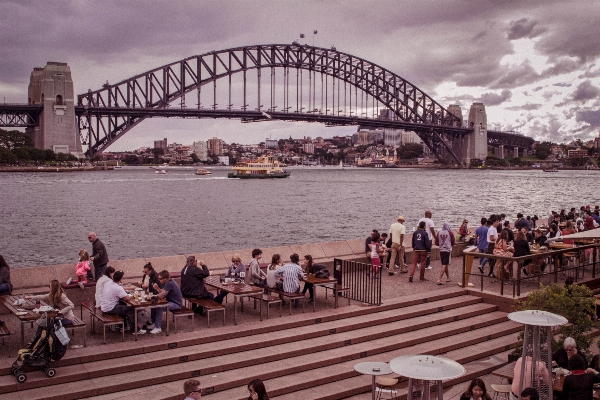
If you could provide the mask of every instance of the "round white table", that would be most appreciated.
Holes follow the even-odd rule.
[[[408,355],[395,358],[390,361],[390,367],[392,371],[402,376],[409,378],[408,387],[408,395],[407,400],[412,400],[413,386],[413,379],[423,380],[422,400],[430,400],[429,381],[437,381],[438,400],[443,400],[443,390],[442,381],[462,376],[465,372],[465,368],[460,364],[452,360],[441,357],[426,355]]]
[[[356,372],[367,375],[372,375],[372,399],[375,400],[375,384],[376,376],[383,375],[387,375],[393,372],[388,363],[382,362],[364,362],[353,365]]]

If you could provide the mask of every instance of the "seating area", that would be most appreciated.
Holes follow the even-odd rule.
[[[223,321],[223,325],[225,325],[225,306],[213,300],[206,298],[199,299],[195,298],[190,298],[184,297],[184,301],[187,302],[189,307],[193,309],[192,304],[198,307],[202,307],[204,312],[207,316],[207,327],[210,327],[210,314],[214,312],[222,312]]]
[[[202,397],[218,399],[239,399],[248,397],[245,383],[256,377],[258,370],[272,400],[295,399],[319,399],[370,398],[371,378],[354,371],[353,366],[362,361],[388,361],[400,355],[424,353],[452,358],[466,367],[466,375],[443,383],[446,388],[489,373],[507,363],[507,355],[515,346],[520,325],[512,322],[494,305],[483,303],[481,298],[471,295],[464,289],[448,288],[389,299],[380,307],[366,307],[356,304],[333,311],[325,307],[314,313],[296,313],[289,317],[245,324],[211,327],[210,335],[186,331],[167,337],[163,335],[135,342],[114,343],[107,347],[91,347],[69,350],[63,359],[56,363],[56,377],[49,379],[40,371],[33,371],[26,383],[18,384],[10,373],[11,358],[0,358],[0,391],[6,399],[63,399],[78,398],[101,399],[116,398],[172,399],[180,394],[183,381],[195,376],[201,381]],[[405,398],[407,381],[402,377],[392,389],[380,381],[383,399],[394,389],[398,398]],[[106,348],[112,351],[97,351]]]
[[[122,341],[125,342],[124,331],[124,327],[125,327],[123,318],[117,315],[111,315],[103,313],[100,309],[96,307],[95,302],[82,302],[80,308],[81,319],[83,319],[83,310],[84,308],[89,312],[90,318],[91,331],[92,335],[95,334],[95,325],[96,321],[102,324],[103,330],[103,341],[106,345],[106,326],[121,326],[122,337]]]

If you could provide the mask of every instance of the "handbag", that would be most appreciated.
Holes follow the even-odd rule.
[[[55,325],[55,331],[54,333],[55,335],[61,343],[62,345],[66,346],[70,341],[70,339],[68,335],[64,326],[63,326],[61,321],[57,321],[59,322]]]

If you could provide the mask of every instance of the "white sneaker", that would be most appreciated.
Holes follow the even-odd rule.
[[[151,330],[150,333],[151,334],[157,334],[162,332],[161,328],[155,328]]]
[[[68,285],[73,283],[73,279],[70,277],[66,282],[67,286]]]
[[[146,329],[148,330],[152,330],[155,329],[155,324],[153,323],[151,324],[146,325]]]
[[[80,282],[78,282],[79,287],[82,289],[86,288],[84,286],[84,284],[81,280]]]
[[[142,335],[146,334],[146,330],[142,329],[140,329],[137,333],[138,335]],[[132,333],[135,334],[135,333],[136,332]]]
[[[431,270],[432,268],[433,267],[429,266],[424,269],[428,270]]]

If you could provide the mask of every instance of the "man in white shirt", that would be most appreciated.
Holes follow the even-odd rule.
[[[435,243],[436,236],[435,227],[433,220],[431,219],[432,215],[432,213],[430,210],[426,210],[424,215],[426,215],[418,221],[420,222],[424,221],[426,226],[425,229],[428,235],[431,242],[431,243]],[[430,265],[430,253],[427,257],[425,269],[433,269]]]
[[[404,248],[403,242],[406,231],[406,229],[403,223],[405,220],[403,216],[398,216],[397,221],[390,226],[389,234],[391,235],[392,245],[390,260],[388,261],[389,269],[389,275],[395,275],[395,270],[396,260],[399,259],[398,264],[402,273],[407,273],[408,271],[404,264],[403,260],[405,247]]]
[[[135,311],[133,307],[120,304],[121,299],[127,301],[131,300],[129,296],[121,286],[121,281],[124,275],[124,271],[116,271],[113,275],[112,281],[108,281],[104,286],[101,299],[101,305],[100,307],[102,312],[109,314],[122,316],[125,320],[126,330],[132,329],[130,327],[134,320],[135,315]]]
[[[499,217],[494,215],[489,218],[493,221],[487,232],[488,249],[487,254],[493,254],[495,243],[498,238],[498,233],[497,228],[499,224]],[[496,277],[494,273],[495,260],[490,259],[490,272],[488,276],[494,278]]]

